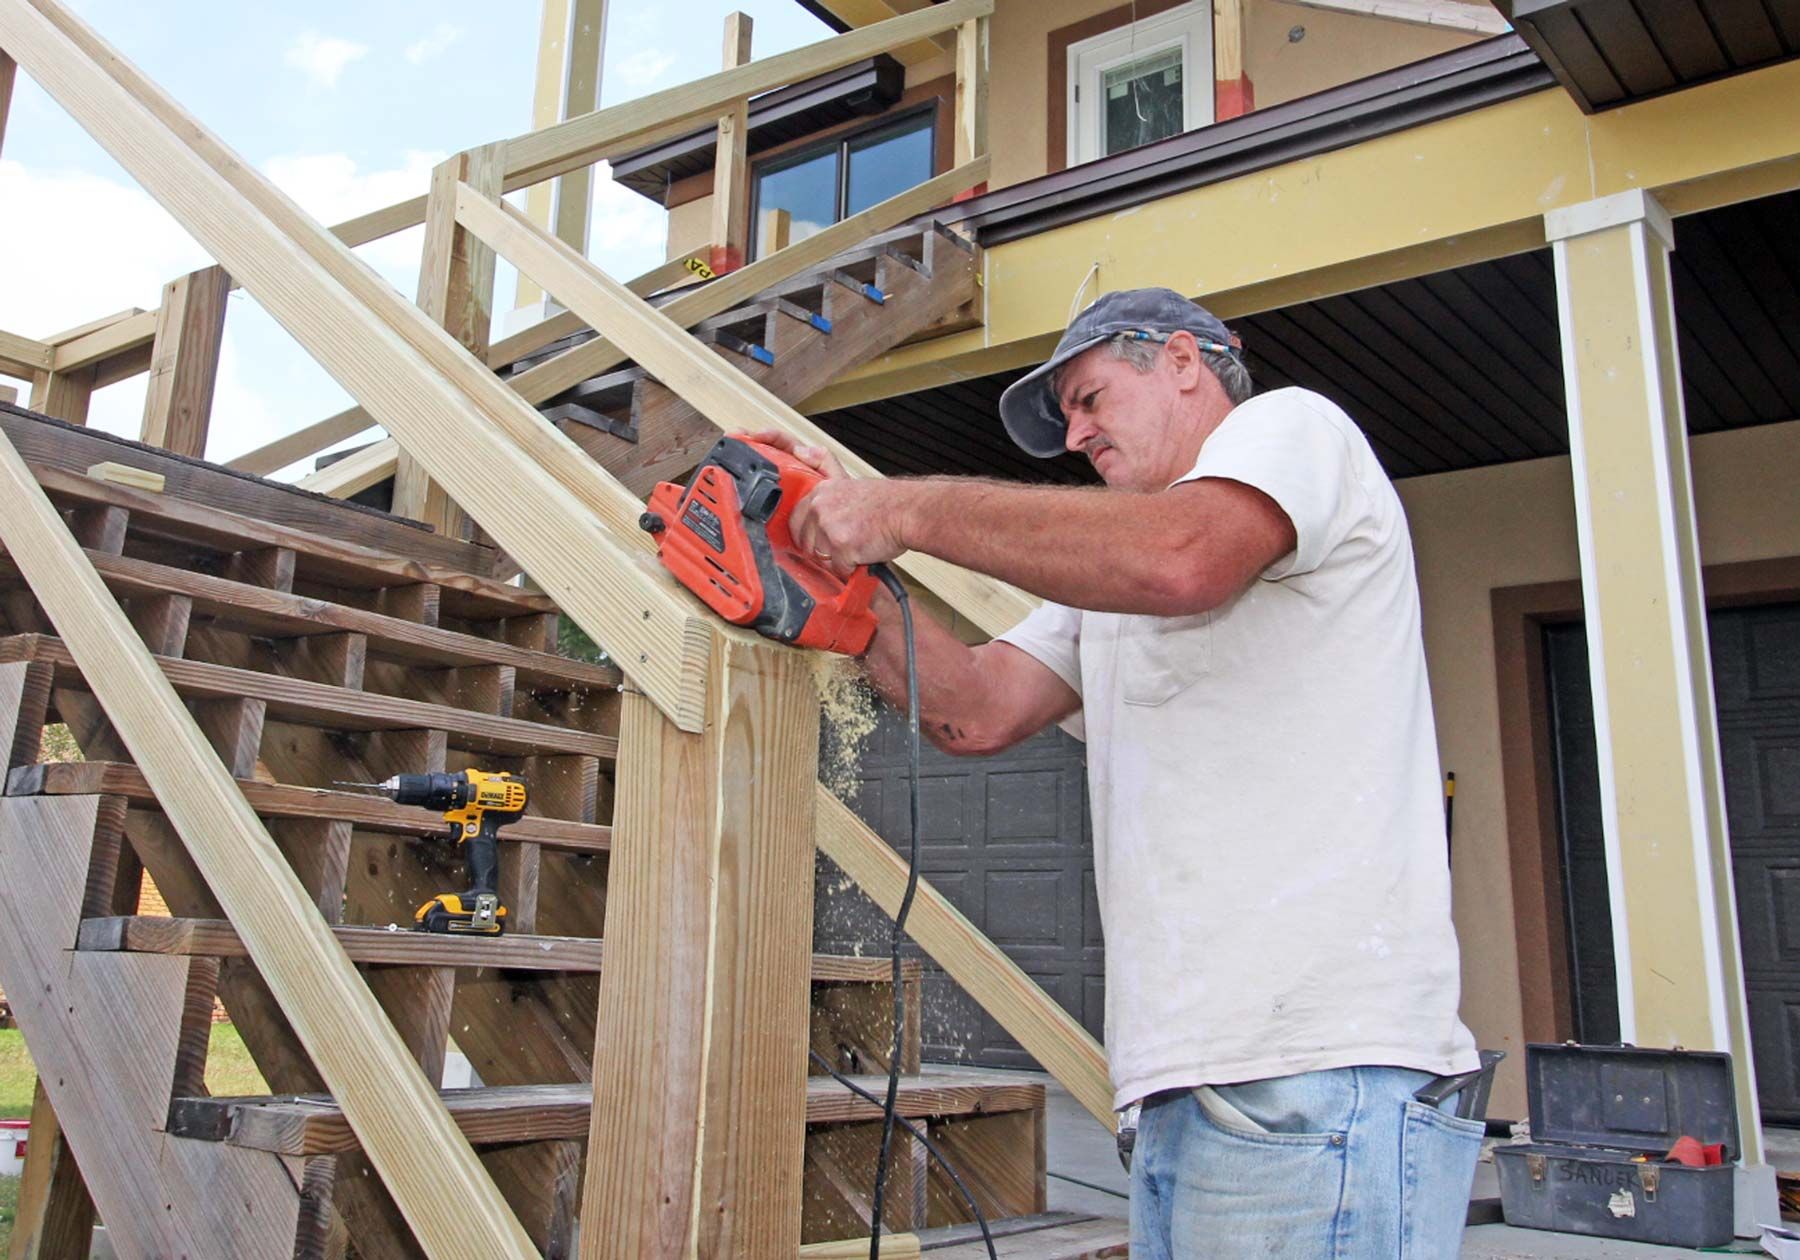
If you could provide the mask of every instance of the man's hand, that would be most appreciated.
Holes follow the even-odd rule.
[[[789,524],[797,545],[844,573],[857,566],[892,560],[908,549],[903,539],[906,488],[903,482],[850,478],[831,454],[821,448],[799,444],[789,435],[774,430],[736,435],[782,449],[820,472],[825,479],[795,508]]]

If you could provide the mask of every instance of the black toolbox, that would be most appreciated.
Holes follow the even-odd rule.
[[[1531,1143],[1494,1147],[1505,1221],[1510,1225],[1693,1248],[1729,1245],[1733,1238],[1735,1162],[1740,1153],[1731,1059],[1727,1053],[1570,1044],[1528,1046],[1525,1057]],[[1725,1146],[1723,1165],[1696,1168],[1662,1160],[1682,1135]]]

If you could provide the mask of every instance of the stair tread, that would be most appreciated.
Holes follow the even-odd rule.
[[[596,938],[508,933],[497,937],[441,935],[385,926],[337,924],[331,929],[354,962],[398,965],[476,967],[597,973],[603,961],[603,942]],[[217,957],[245,957],[248,951],[228,920],[139,915],[98,917],[85,920],[79,929],[78,950],[140,952]],[[888,983],[891,974],[886,960],[815,953],[812,958],[810,980],[833,983]],[[923,968],[916,959],[903,962],[903,980],[919,980]]]
[[[612,737],[561,727],[221,665],[159,656],[154,658],[170,684],[186,699],[257,699],[266,702],[268,717],[334,730],[444,730],[452,747],[511,755],[566,753],[615,760],[619,741]],[[33,661],[54,665],[60,686],[85,686],[72,655],[60,639],[47,635],[23,634],[0,638],[0,662]]]
[[[616,687],[621,677],[617,669],[576,660],[332,602],[134,558],[88,550],[86,554],[110,589],[118,596],[177,594],[191,601],[194,613],[212,617],[220,628],[275,638],[346,632],[365,635],[372,657],[450,668],[496,664],[514,668],[518,686],[542,690]],[[0,585],[22,584],[15,562],[0,556]]]
[[[283,1154],[306,1156],[354,1151],[359,1145],[339,1106],[327,1094],[225,1098],[176,1098],[171,1107],[167,1132],[173,1136],[216,1141]],[[586,1139],[592,1100],[591,1084],[581,1083],[495,1087],[441,1091],[453,1120],[473,1144]],[[909,1118],[956,1116],[1042,1109],[1044,1085],[1019,1080],[1017,1074],[997,1071],[983,1074],[960,1072],[954,1075],[928,1072],[901,1080],[898,1112]],[[812,1124],[880,1119],[881,1109],[854,1096],[830,1077],[807,1077],[807,1123]],[[885,1089],[885,1076],[851,1078],[873,1093]]]
[[[425,582],[440,586],[444,613],[472,621],[557,611],[553,600],[540,593],[447,567],[235,513],[229,510],[95,480],[66,470],[35,463],[30,468],[46,493],[58,506],[111,505],[130,511],[134,536],[163,537],[227,554],[249,547],[284,547],[296,552],[296,577],[332,585],[368,589]]]
[[[253,811],[265,817],[318,818],[347,821],[364,830],[420,836],[443,836],[447,826],[439,813],[397,803],[380,796],[245,779],[237,781]],[[155,796],[138,767],[120,762],[91,761],[21,766],[9,772],[6,782],[6,795],[114,795],[141,802],[154,802]],[[605,825],[529,816],[501,830],[501,842],[529,842],[567,851],[610,852],[611,828]]]

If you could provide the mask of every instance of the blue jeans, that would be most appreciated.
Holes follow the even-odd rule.
[[[1412,1095],[1432,1078],[1426,1073],[1390,1067],[1354,1067],[1195,1090],[1168,1091],[1144,1100],[1132,1163],[1130,1204],[1132,1260],[1248,1260],[1252,1257],[1316,1260],[1456,1260],[1484,1125],[1416,1102]]]

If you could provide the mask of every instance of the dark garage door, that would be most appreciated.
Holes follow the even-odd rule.
[[[1735,885],[1759,1098],[1766,1120],[1800,1124],[1800,604],[1714,611],[1709,622]],[[1558,799],[1579,1033],[1584,1041],[1617,1040],[1618,1028],[1606,875],[1601,841],[1586,644],[1581,626],[1547,627],[1545,640],[1557,756]]]
[[[1103,1028],[1103,953],[1095,893],[1082,744],[1052,729],[994,758],[955,758],[926,745],[922,765],[922,871],[925,877],[1098,1038]],[[925,1058],[1006,1067],[1036,1067],[1029,1055],[926,959],[923,1035]],[[906,726],[887,712],[860,760],[861,788],[851,807],[902,853],[909,835]],[[890,923],[827,859],[819,858],[814,948],[830,952],[886,953]]]

